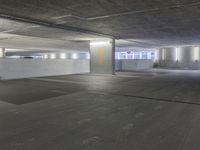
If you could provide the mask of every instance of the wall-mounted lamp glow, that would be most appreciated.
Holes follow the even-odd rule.
[[[200,56],[200,52],[199,49],[200,51],[199,47],[194,47],[193,52],[193,60],[195,61],[199,61]]]
[[[56,57],[56,55],[54,54],[50,54],[50,58],[53,59],[57,58]]]
[[[78,59],[78,54],[77,53],[73,53],[71,58],[74,59]]]
[[[89,45],[99,45],[110,44],[110,41],[94,41],[89,43],[91,44]]]
[[[66,59],[66,53],[61,53],[60,55],[60,59]]]
[[[47,59],[48,57],[47,53],[46,55],[45,53],[43,56],[44,59]]]

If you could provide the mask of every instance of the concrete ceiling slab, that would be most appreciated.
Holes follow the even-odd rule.
[[[141,41],[139,42],[133,42],[127,46],[154,47],[158,47],[172,45],[185,45],[200,44],[200,27],[199,29],[200,21],[199,17],[200,11],[200,2],[197,0],[125,0],[81,0],[61,0],[57,1],[53,0],[40,0],[32,1],[22,0],[18,1],[10,0],[0,0],[1,3],[0,8],[0,16],[6,18],[10,18],[15,20],[32,21],[36,23],[50,25],[53,27],[60,28],[66,30],[53,29],[47,27],[30,25],[34,27],[27,28],[27,24],[21,23],[5,23],[0,31],[4,32],[8,32],[25,36],[32,36],[44,38],[52,38],[68,40],[80,40],[94,38],[98,38],[98,36],[90,33],[97,33],[102,35],[114,37],[118,39],[123,39]],[[83,31],[82,34],[79,32],[74,32],[74,30]],[[11,30],[18,28],[20,30]],[[64,29],[66,29],[73,29],[70,31]]]
[[[61,40],[52,39],[35,37],[27,36],[16,35],[12,34],[4,33],[0,33],[0,47],[2,47],[14,49],[19,49],[34,50],[45,51],[64,52],[68,51],[69,52],[73,51],[82,52],[88,52],[89,50],[89,42],[75,42],[71,41]]]

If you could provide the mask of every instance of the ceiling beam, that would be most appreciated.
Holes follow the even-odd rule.
[[[15,21],[26,23],[30,23],[38,25],[43,26],[54,28],[61,29],[68,31],[70,31],[74,32],[87,34],[92,35],[108,38],[112,38],[113,39],[114,37],[110,35],[106,34],[100,33],[93,31],[80,28],[68,26],[66,25],[62,25],[49,22],[48,22],[41,20],[35,19],[16,16],[5,14],[0,13],[0,18],[2,18]]]

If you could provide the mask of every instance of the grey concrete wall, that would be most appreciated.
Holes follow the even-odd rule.
[[[183,67],[187,67],[191,68],[194,62],[193,57],[193,47],[184,47],[180,49],[180,61],[179,61]]]
[[[122,70],[122,60],[115,60],[115,70],[118,71]]]
[[[142,69],[152,69],[153,67],[153,60],[116,60],[116,70],[121,71],[132,71]]]
[[[30,59],[0,59],[0,75],[1,79],[16,79],[20,78],[37,77],[45,76],[64,75],[69,74],[84,73],[88,73],[89,71],[89,60],[62,60],[58,59],[50,60]]]
[[[163,49],[165,50],[165,60],[168,62],[175,62],[176,60],[176,55],[175,57],[176,52],[175,48],[167,48]]]
[[[114,74],[114,63],[115,65],[114,58],[114,43],[112,42],[109,43],[93,45],[90,45],[90,68],[91,73],[98,74]]]

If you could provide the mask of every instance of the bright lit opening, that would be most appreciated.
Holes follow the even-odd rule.
[[[199,47],[194,47],[193,52],[194,50],[193,55],[193,60],[195,61],[199,61],[200,54],[199,51]]]
[[[180,61],[180,48],[177,47],[175,50],[175,61]]]

